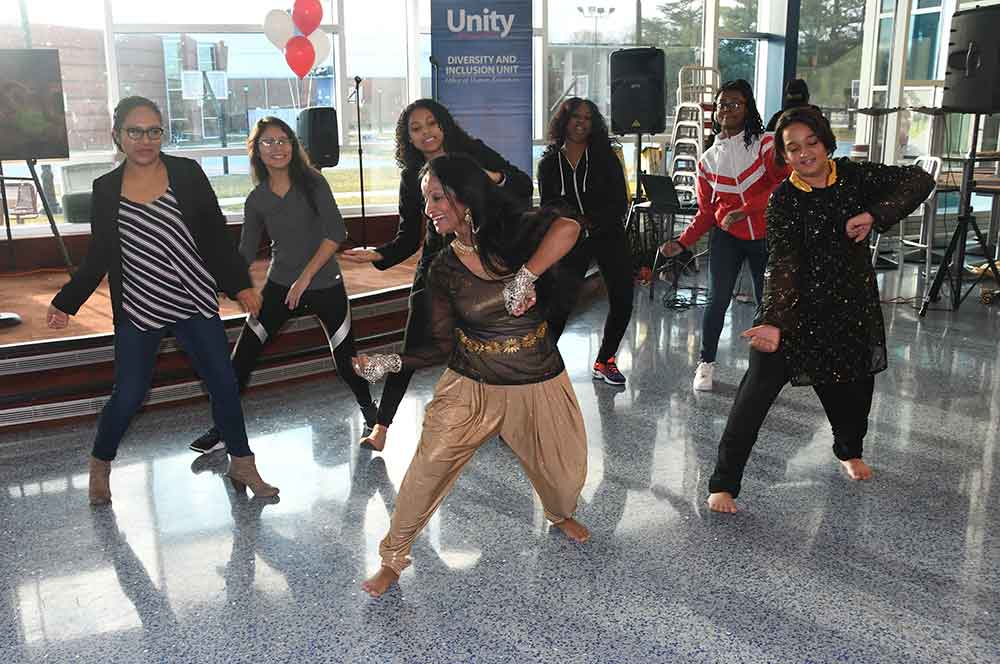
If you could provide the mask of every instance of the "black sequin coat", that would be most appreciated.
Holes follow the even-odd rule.
[[[846,234],[847,220],[866,211],[874,217],[874,229],[883,233],[918,207],[932,191],[935,181],[918,167],[899,167],[837,159],[837,181],[827,187],[803,192],[786,179],[772,194],[766,213],[769,256],[763,299],[757,322],[776,326],[782,331],[779,351],[785,355],[792,385],[810,385],[859,381],[887,368],[885,332],[878,290],[867,242],[854,243]]]

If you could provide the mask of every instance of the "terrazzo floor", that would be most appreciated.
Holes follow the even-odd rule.
[[[969,299],[958,313],[933,311],[922,321],[908,305],[885,306],[891,368],[878,377],[865,456],[877,475],[868,484],[848,481],[831,453],[832,435],[812,389],[786,387],[767,420],[748,468],[737,516],[711,514],[703,505],[717,442],[748,355],[738,333],[750,325],[754,307],[734,303],[721,342],[715,392],[693,394],[690,383],[697,361],[701,309],[668,310],[642,292],[618,361],[629,383],[622,389],[591,381],[590,370],[607,306],[599,296],[574,318],[560,344],[587,422],[590,468],[578,515],[594,532],[591,542],[578,546],[550,529],[512,452],[494,439],[478,452],[414,548],[414,564],[384,598],[371,600],[358,584],[378,567],[377,549],[419,433],[421,414],[441,369],[419,371],[393,427],[385,455],[357,448],[362,422],[344,384],[323,380],[252,392],[245,400],[251,443],[265,478],[283,489],[278,504],[246,498],[221,476],[224,460],[194,455],[185,448],[208,424],[207,403],[153,411],[138,416],[113,467],[114,507],[94,510],[87,505],[85,461],[96,423],[0,434],[0,662],[762,662],[1000,663],[1000,351],[1000,310]],[[911,270],[883,275],[883,296],[910,295],[916,286]]]

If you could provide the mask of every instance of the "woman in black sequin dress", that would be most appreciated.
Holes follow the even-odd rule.
[[[833,451],[853,480],[868,480],[873,472],[861,459],[876,374],[886,368],[886,340],[876,280],[865,241],[872,227],[883,233],[915,209],[933,189],[933,179],[921,169],[829,159],[837,144],[827,120],[815,109],[801,108],[788,111],[779,120],[775,139],[776,157],[792,167],[792,175],[773,192],[767,210],[768,262],[764,295],[756,326],[742,333],[751,343],[749,367],[740,384],[719,447],[718,460],[709,485],[709,506],[713,511],[735,512],[743,471],[766,414],[785,384],[814,387],[834,431]]]

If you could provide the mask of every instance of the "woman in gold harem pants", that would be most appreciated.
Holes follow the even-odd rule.
[[[556,524],[572,516],[586,477],[587,463],[586,433],[578,404],[566,372],[544,382],[521,385],[492,385],[475,381],[449,369],[437,383],[433,399],[427,407],[419,446],[402,483],[389,532],[380,544],[381,563],[399,574],[409,565],[409,554],[413,542],[450,490],[464,466],[483,443],[498,434],[518,457],[543,505],[546,518]]]
[[[576,244],[580,225],[553,212],[509,213],[477,165],[467,157],[448,155],[427,162],[422,179],[426,213],[442,236],[454,234],[456,239],[436,256],[428,277],[431,316],[430,345],[399,355],[359,356],[355,369],[372,382],[391,372],[420,368],[448,359],[448,368],[436,386],[433,401],[427,406],[420,444],[401,485],[389,532],[380,545],[382,568],[362,586],[371,595],[380,596],[408,565],[413,542],[452,487],[463,467],[483,443],[498,434],[520,460],[545,509],[546,517],[570,538],[580,543],[590,538],[587,529],[572,517],[586,477],[587,449],[583,418],[561,357],[549,332],[542,306],[536,308],[535,274],[547,273],[538,284],[538,301],[545,306],[556,291],[560,266],[550,269]]]

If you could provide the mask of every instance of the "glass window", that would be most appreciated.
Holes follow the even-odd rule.
[[[753,84],[755,80],[757,45],[757,39],[719,39],[719,68],[722,82],[738,79],[743,79]]]
[[[108,113],[108,83],[103,31],[103,3],[99,0],[80,0],[72,3],[24,3],[28,16],[30,46],[36,48],[57,49],[59,53],[69,143],[71,154],[86,151],[109,151],[113,149],[110,137],[111,122]],[[12,14],[4,13],[4,20],[11,28],[0,30],[0,48],[26,49],[26,41],[16,3],[9,3],[14,9]]]
[[[142,95],[159,103],[164,116],[164,149],[175,152],[191,148],[235,148],[239,154],[199,158],[226,212],[242,212],[242,201],[250,190],[249,163],[243,151],[249,131],[259,118],[269,115],[279,117],[295,129],[300,108],[316,105],[335,105],[332,48],[330,56],[301,81],[292,73],[281,52],[262,34],[204,33],[169,34],[116,34],[115,43],[119,72],[119,96]]]
[[[173,0],[159,3],[137,2],[133,0],[111,0],[112,14],[114,23],[131,24],[203,25],[207,24],[226,25],[263,25],[267,13],[274,9],[289,9],[293,2],[276,2],[272,0],[242,0],[238,3],[220,2],[204,2],[204,0]],[[336,10],[337,2],[328,0],[322,0],[323,11],[322,24],[328,25],[337,23]],[[66,6],[71,3],[52,3]]]
[[[613,51],[634,45],[635,18],[635,5],[608,2],[581,4],[574,0],[550,0],[548,21],[549,31],[549,61],[542,66],[548,66],[549,85],[545,95],[544,114],[548,119],[564,98],[574,96],[585,97],[593,101],[604,116],[609,117],[610,105],[609,57]]]
[[[360,108],[360,131],[363,144],[365,203],[397,203],[399,173],[395,163],[395,127],[399,114],[408,103],[406,72],[407,24],[400,0],[346,0],[345,6],[347,85],[350,91],[350,105],[343,112],[341,123],[345,133],[341,138],[342,144],[356,146],[342,151],[340,164],[334,170],[338,171],[335,190],[340,204],[360,204],[360,179],[357,152]],[[422,55],[421,69],[426,71],[429,89],[430,66],[428,62],[430,41],[426,41],[427,53]],[[354,76],[361,76],[359,108],[354,95],[355,85]],[[371,16],[379,16],[379,21],[373,21]]]
[[[665,51],[665,79],[667,90],[667,102],[668,110],[672,109],[675,101],[679,70],[686,65],[702,65],[703,3],[695,2],[651,3],[647,2],[643,4],[642,21],[642,43],[658,47]],[[672,113],[668,111],[668,122],[673,123]]]
[[[892,17],[879,19],[878,35],[876,48],[875,67],[874,86],[888,85],[890,59],[892,43],[893,25],[893,21]]]
[[[114,168],[114,147],[110,137],[111,121],[108,110],[109,93],[103,29],[103,0],[76,0],[72,3],[34,2],[0,2],[0,49],[42,48],[58,50],[63,92],[70,159],[40,164],[39,173],[43,193],[58,224],[65,221],[62,203],[63,196],[68,193],[90,191],[93,179]],[[6,162],[4,166],[5,175],[28,178],[29,172],[24,162]],[[47,224],[47,218],[43,214],[25,221],[30,224]],[[21,8],[27,13],[27,35],[22,28]]]
[[[881,0],[880,9],[881,13],[890,13],[894,12],[896,0]]]
[[[934,80],[937,68],[938,50],[938,39],[940,24],[940,12],[930,12],[913,15],[911,37],[908,45],[907,66],[906,78],[910,80]]]
[[[838,137],[845,140],[838,141],[840,150],[847,151],[852,143],[859,93],[865,0],[823,0],[813,3],[811,12],[801,14],[797,67],[798,76],[806,81],[809,87],[811,103],[821,107],[829,119]]]
[[[899,111],[897,129],[897,154],[901,160],[907,162],[921,155],[929,155],[931,151],[931,132],[932,116],[907,110],[911,107],[934,106],[933,89],[929,88],[908,88],[903,91],[903,102],[904,110]]]
[[[157,101],[164,113],[167,147],[226,147],[244,144],[250,127],[261,117],[274,114],[295,127],[299,108],[316,105],[334,105],[332,48],[330,56],[301,81],[292,73],[281,52],[261,34],[227,34],[186,33],[182,34],[116,34],[115,41],[121,96],[141,95]]]
[[[732,0],[720,4],[719,11],[719,29],[723,32],[753,32],[757,30],[758,0]],[[804,16],[807,12],[802,12]],[[724,75],[723,80],[727,80]]]

